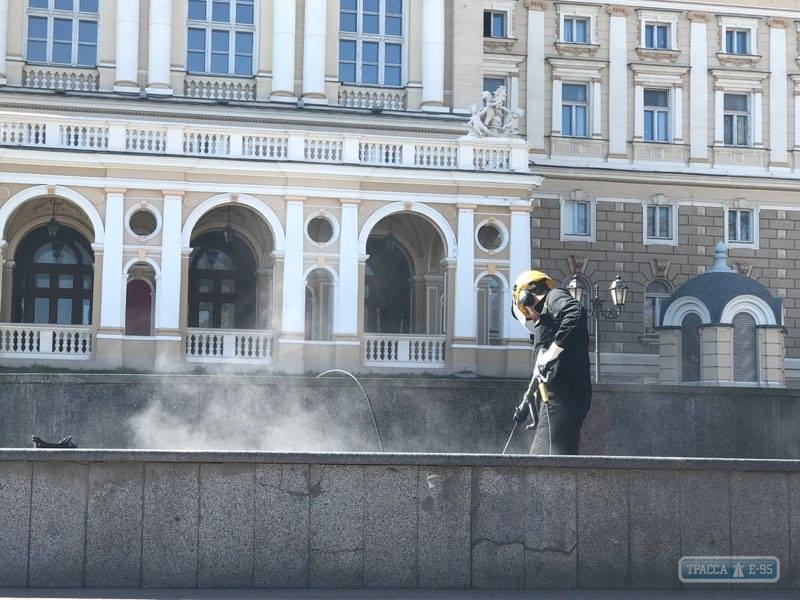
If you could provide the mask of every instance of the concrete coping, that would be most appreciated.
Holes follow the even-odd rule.
[[[482,454],[384,453],[315,453],[192,451],[183,451],[83,449],[0,449],[0,461],[26,462],[75,462],[82,463],[115,462],[174,463],[233,463],[403,466],[442,466],[596,469],[760,471],[765,472],[800,472],[800,460],[766,459],[606,456],[546,456]]]

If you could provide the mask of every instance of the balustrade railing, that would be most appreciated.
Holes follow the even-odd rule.
[[[0,146],[55,148],[101,152],[105,151],[229,158],[243,158],[268,161],[300,161],[335,164],[356,164],[412,168],[416,167],[442,169],[517,172],[528,172],[528,147],[522,139],[478,139],[465,137],[454,140],[430,141],[400,140],[389,136],[318,133],[311,131],[272,131],[254,132],[239,128],[196,128],[186,125],[170,125],[155,127],[150,123],[125,122],[121,123],[97,119],[64,119],[19,113],[0,113]]]
[[[273,333],[268,331],[244,330],[239,331],[227,330],[206,330],[193,328],[186,331],[184,345],[186,360],[190,362],[218,362],[255,363],[268,364],[272,361],[273,339]]]
[[[185,97],[218,100],[253,101],[256,97],[256,83],[250,80],[235,79],[187,77],[184,82],[184,93]]]
[[[366,334],[364,338],[364,364],[368,366],[399,367],[416,367],[441,368],[445,366],[446,360],[445,350],[446,346],[446,336],[436,336],[393,334],[374,335]]]
[[[92,355],[93,336],[91,327],[81,326],[36,325],[28,324],[0,324],[0,356],[13,357],[32,357],[82,359],[90,359]]]
[[[404,90],[390,89],[378,89],[366,87],[342,87],[339,92],[338,96],[339,104],[345,107],[352,108],[375,109],[399,111],[404,111],[406,108],[406,94]]]
[[[71,70],[67,68],[63,69],[44,67],[28,67],[23,69],[22,76],[22,86],[27,88],[40,89],[54,89],[70,91],[96,92],[99,88],[99,75],[97,71],[80,69]]]

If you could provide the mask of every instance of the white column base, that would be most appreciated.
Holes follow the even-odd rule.
[[[289,96],[271,95],[268,101],[275,102],[288,103],[297,104],[298,98],[294,96]]]
[[[328,99],[325,97],[308,96],[304,96],[300,99],[306,104],[321,105],[328,105],[329,103]]]
[[[159,96],[171,96],[175,94],[172,88],[162,88],[146,87],[145,91],[148,95]]]
[[[420,110],[425,112],[450,113],[450,108],[446,106],[434,105],[422,105]]]
[[[139,86],[133,83],[128,83],[126,82],[113,85],[112,91],[116,93],[139,94],[141,90]]]

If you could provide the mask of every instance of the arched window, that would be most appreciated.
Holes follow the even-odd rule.
[[[482,345],[498,345],[502,343],[502,313],[503,287],[501,281],[496,277],[490,275],[482,278],[478,283],[477,296],[477,344]]]
[[[695,313],[689,313],[684,317],[681,327],[681,349],[682,371],[681,380],[685,382],[699,382],[701,379],[701,327],[702,323],[700,317]]]
[[[91,325],[93,278],[93,255],[89,242],[78,232],[62,224],[55,238],[51,238],[45,226],[33,230],[22,241],[15,254],[12,321],[25,323],[72,325]]]
[[[370,237],[367,244],[367,252],[369,256],[366,262],[365,301],[365,331],[369,333],[411,333],[413,294],[411,282],[412,269],[404,252],[396,241],[389,237]]]
[[[756,322],[751,314],[744,312],[740,312],[732,319],[733,329],[733,380],[739,382],[758,382],[757,337]]]
[[[306,285],[305,326],[305,340],[331,340],[333,333],[333,313],[334,301],[333,294],[334,290],[332,276],[323,269],[316,269],[309,274]]]
[[[245,243],[237,236],[227,244],[221,231],[213,231],[200,236],[191,242],[195,249],[190,260],[189,279],[189,326],[203,328],[238,329],[249,329],[255,326],[255,260],[252,253]]]
[[[647,284],[644,295],[644,335],[654,334],[657,327],[661,326],[660,317],[662,305],[670,297],[672,292],[667,282],[660,280],[653,280]]]

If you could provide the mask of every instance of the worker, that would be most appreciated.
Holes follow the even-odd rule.
[[[540,271],[528,270],[517,277],[512,294],[512,314],[531,335],[535,359],[533,377],[545,382],[547,402],[543,402],[543,394],[537,394],[534,409],[538,411],[539,420],[535,432],[530,454],[579,454],[580,429],[591,404],[591,383],[588,348],[589,342],[586,309],[565,290],[556,287],[552,278]]]

